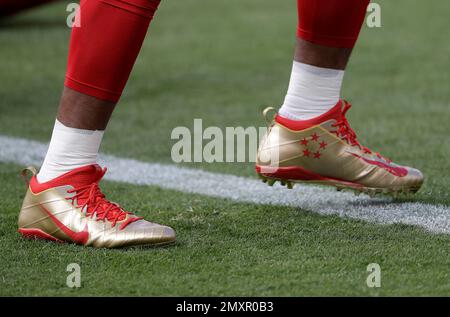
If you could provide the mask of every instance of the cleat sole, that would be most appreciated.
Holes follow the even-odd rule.
[[[314,180],[308,179],[304,180],[292,179],[287,179],[267,175],[259,173],[258,168],[257,169],[257,173],[264,183],[266,183],[270,186],[274,186],[274,183],[279,182],[282,186],[286,186],[288,189],[292,189],[295,183],[310,184],[330,186],[334,186],[338,192],[351,191],[358,197],[361,193],[368,195],[371,198],[384,195],[396,198],[413,194],[417,192],[421,187],[409,187],[377,188],[366,187],[360,184],[344,181],[322,177],[322,179]]]

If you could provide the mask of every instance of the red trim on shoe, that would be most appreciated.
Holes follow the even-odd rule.
[[[256,166],[256,171],[257,173],[270,178],[275,178],[284,180],[301,181],[324,181],[344,184],[353,187],[365,187],[360,184],[339,179],[335,178],[326,177],[309,171],[300,167],[296,166],[290,167],[279,167],[275,169],[270,167],[266,167],[271,171],[267,173],[263,172],[264,168],[260,166]]]
[[[43,183],[39,183],[36,176],[33,176],[30,180],[30,188],[33,193],[39,193],[43,191],[51,188],[60,186],[69,185],[76,187],[93,183],[101,179],[105,172],[98,164],[94,164],[81,167],[68,172],[62,175],[47,182]]]
[[[31,239],[37,239],[48,240],[56,242],[64,243],[64,241],[58,239],[46,233],[40,229],[32,228],[19,228],[18,231],[23,237]]]
[[[121,230],[125,229],[125,227],[129,225],[129,224],[139,220],[143,219],[143,217],[134,217],[132,218],[128,218],[125,222],[120,225],[119,230]]]
[[[344,102],[340,99],[337,104],[331,109],[327,112],[321,115],[308,120],[293,120],[280,116],[278,113],[275,118],[275,121],[280,124],[291,130],[300,131],[312,127],[312,126],[321,124],[323,122],[334,119],[334,120],[339,121],[342,115],[342,110]]]
[[[74,242],[78,244],[85,245],[87,242],[89,238],[88,225],[86,224],[82,232],[75,232],[66,226],[54,215],[49,211],[41,204],[39,204],[39,207],[51,218],[58,228],[62,231]]]
[[[355,153],[349,152],[348,153],[369,164],[377,166],[383,169],[396,176],[400,177],[404,177],[408,175],[408,171],[406,168],[399,166],[393,166],[386,163],[374,160],[369,159],[361,156]]]
[[[75,169],[45,183],[39,183],[36,176],[33,176],[30,181],[30,190],[35,194],[55,187],[64,186],[71,186],[72,188],[68,189],[66,193],[75,193],[65,199],[71,201],[72,205],[76,202],[76,206],[82,210],[86,205],[85,216],[90,217],[95,216],[97,221],[101,221],[108,220],[114,227],[117,222],[125,220],[128,215],[132,215],[132,213],[126,211],[119,205],[106,199],[99,186],[99,182],[106,172],[106,168],[102,169],[99,165],[93,164]],[[53,219],[53,215],[41,205],[40,207],[46,211],[58,226],[62,230],[73,240],[77,243],[84,244],[87,242],[89,236],[86,228],[82,233],[66,232],[69,228],[64,228],[63,224],[59,223],[57,219]],[[122,230],[129,224],[143,218],[137,217],[130,217],[121,227]]]

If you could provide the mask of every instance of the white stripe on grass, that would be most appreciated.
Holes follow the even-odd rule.
[[[420,226],[431,232],[450,234],[450,209],[442,205],[434,205],[419,203],[395,203],[388,199],[371,199],[364,195],[357,197],[350,193],[337,192],[333,189],[316,186],[302,186],[297,184],[292,191],[278,185],[271,188],[256,179],[209,172],[166,164],[148,163],[131,159],[121,158],[110,155],[101,155],[101,163],[108,166],[108,172],[105,177],[106,180],[122,182],[139,185],[154,185],[162,188],[222,198],[226,198],[241,202],[297,207],[324,215],[331,215],[335,214],[376,223],[387,224],[399,223]],[[0,161],[24,165],[32,164],[40,166],[47,149],[47,145],[39,142],[16,138],[0,136]]]

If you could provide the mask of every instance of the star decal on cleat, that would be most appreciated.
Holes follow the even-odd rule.
[[[305,146],[307,146],[309,141],[305,138],[304,137],[301,141],[301,144]]]
[[[305,137],[299,141],[303,148],[303,157],[313,158],[316,159],[320,159],[322,155],[322,151],[326,148],[328,144],[324,141],[320,141],[320,137],[317,133],[313,133],[312,135]]]
[[[311,140],[317,142],[318,142],[319,138],[320,137],[316,134],[318,133],[314,133],[311,137]]]

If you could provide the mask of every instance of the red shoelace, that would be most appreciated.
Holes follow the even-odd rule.
[[[344,100],[344,107],[342,113],[341,120],[332,125],[333,127],[337,127],[337,131],[332,131],[342,139],[352,146],[358,146],[365,153],[370,154],[374,153],[370,149],[366,147],[361,145],[357,139],[356,133],[354,131],[350,126],[346,118],[347,111],[351,108],[351,104]],[[386,160],[390,164],[392,161],[384,157],[377,152],[375,154],[378,158]]]
[[[66,192],[71,193],[76,193],[75,195],[67,199],[72,201],[72,205],[77,198],[78,207],[83,209],[86,205],[86,216],[91,218],[96,215],[96,221],[103,221],[107,220],[112,223],[113,228],[118,221],[122,221],[129,215],[133,215],[132,213],[124,210],[116,203],[111,202],[107,200],[99,187],[98,182],[96,182],[91,184],[71,189]],[[120,228],[121,229],[125,228],[128,224],[141,219],[144,219],[140,217],[131,217],[129,220],[122,224]]]

